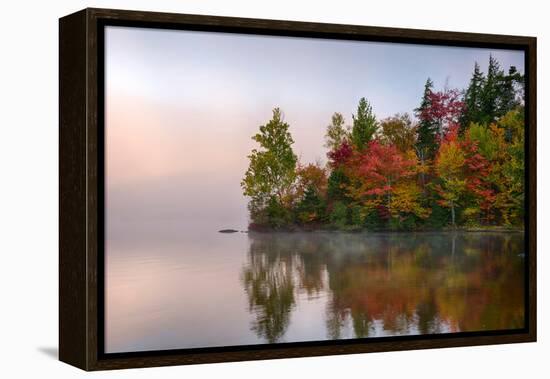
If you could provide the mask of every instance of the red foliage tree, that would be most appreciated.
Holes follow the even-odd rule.
[[[359,156],[359,163],[358,170],[363,179],[373,187],[367,191],[366,194],[382,194],[392,190],[392,186],[402,177],[413,175],[413,167],[415,162],[409,160],[399,151],[395,145],[385,145],[380,143],[376,140],[369,142],[368,150]]]
[[[459,139],[458,132],[459,125],[453,125],[443,138],[440,147],[436,160],[436,165],[442,180],[451,183],[454,181],[454,185],[449,185],[447,189],[438,185],[436,188],[442,198],[448,200],[442,200],[440,204],[447,205],[449,196],[447,192],[452,189],[456,191],[458,187],[456,184],[462,182],[463,186],[460,197],[467,196],[471,197],[479,207],[480,215],[485,221],[490,221],[491,215],[490,211],[495,201],[496,192],[492,189],[488,180],[488,176],[491,170],[491,163],[479,153],[477,144],[467,137],[463,140]],[[454,197],[459,196],[457,192]]]
[[[490,222],[492,218],[491,210],[496,199],[496,194],[488,180],[488,176],[491,170],[491,163],[478,152],[477,144],[469,139],[465,139],[462,143],[462,148],[464,149],[466,158],[465,165],[466,183],[466,187],[478,202],[482,217],[486,222]]]
[[[414,173],[414,168],[415,162],[409,159],[398,150],[396,146],[392,145],[385,145],[376,140],[374,140],[368,143],[368,148],[363,152],[354,158],[352,163],[358,180],[360,184],[354,191],[353,197],[357,199],[363,199],[367,197],[366,202],[379,209],[381,205],[385,208],[387,214],[389,214],[391,206],[391,200],[396,186],[400,179],[411,177]]]
[[[353,149],[351,144],[345,139],[338,147],[328,152],[327,155],[329,159],[329,163],[331,167],[335,168],[340,167],[347,164],[350,160],[353,155]]]
[[[447,90],[437,92],[431,91],[427,94],[430,105],[421,110],[419,117],[421,121],[427,122],[435,126],[438,138],[442,139],[447,133],[451,129],[459,125],[460,118],[464,110],[464,104],[460,99],[460,92],[455,89],[445,89]]]

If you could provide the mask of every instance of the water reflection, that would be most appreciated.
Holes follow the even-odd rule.
[[[523,233],[464,233],[356,234],[330,233],[224,234],[202,229],[182,232],[180,228],[168,224],[159,231],[127,234],[132,238],[110,239],[106,256],[105,327],[105,348],[107,352],[118,352],[308,341],[384,336],[518,328],[523,326],[524,238]]]
[[[251,328],[260,340],[271,343],[298,339],[289,332],[293,317],[300,317],[309,303],[319,299],[324,299],[325,314],[307,314],[311,319],[324,318],[327,330],[318,332],[318,339],[333,339],[363,337],[522,328],[524,324],[524,257],[524,242],[522,233],[472,233],[350,234],[317,232],[313,233],[297,233],[249,234],[249,250],[247,260],[241,275],[241,281],[248,299],[249,309],[253,316]]]

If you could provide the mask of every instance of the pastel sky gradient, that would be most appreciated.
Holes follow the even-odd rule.
[[[485,73],[491,53],[506,70],[512,64],[524,73],[524,54],[520,51],[329,40],[117,27],[107,27],[105,38],[106,162],[107,238],[123,238],[139,230],[146,234],[150,226],[220,229],[225,228],[245,229],[247,224],[246,202],[239,184],[248,164],[247,155],[255,145],[250,138],[270,117],[272,108],[281,107],[295,141],[294,149],[302,162],[325,161],[324,136],[326,126],[334,112],[342,112],[349,124],[360,98],[364,96],[370,101],[378,118],[384,118],[399,112],[411,112],[418,106],[426,79],[431,76],[436,88],[449,87],[462,89],[466,87],[476,60]]]

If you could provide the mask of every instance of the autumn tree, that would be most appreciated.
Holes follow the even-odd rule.
[[[525,145],[524,116],[522,110],[517,109],[509,112],[499,119],[498,124],[498,129],[504,131],[500,137],[501,143],[505,147],[502,154],[503,158],[501,162],[497,167],[498,172],[495,176],[496,185],[498,189],[496,201],[496,206],[500,209],[504,224],[519,224],[523,223],[524,210],[525,206]]]
[[[326,213],[327,177],[327,171],[318,163],[313,164],[299,165],[297,169],[297,179],[296,190],[297,202],[295,206],[295,211],[296,217],[299,223],[303,224],[323,221]]]
[[[451,209],[451,224],[456,227],[456,209],[459,205],[460,201],[466,190],[466,182],[463,173],[463,169],[466,159],[464,152],[461,148],[456,135],[452,135],[441,143],[435,162],[435,169],[441,184],[436,184],[436,189],[441,197],[440,204],[445,207]]]
[[[248,157],[250,161],[249,166],[241,183],[244,195],[251,198],[250,209],[253,220],[257,218],[280,227],[285,217],[285,209],[288,205],[288,200],[296,175],[296,168],[297,158],[293,151],[292,146],[294,142],[289,131],[289,125],[283,121],[282,113],[279,108],[274,108],[272,119],[266,124],[259,127],[260,131],[251,138],[260,145],[260,149],[253,149]]]
[[[353,117],[353,124],[351,132],[351,142],[356,146],[358,150],[363,150],[368,143],[372,140],[377,130],[378,124],[370,104],[364,97],[360,99],[356,114]]]
[[[396,114],[395,116],[384,119],[380,123],[380,138],[383,143],[387,145],[392,145],[396,146],[398,150],[404,153],[414,149],[414,147],[416,140],[416,129],[412,122],[411,117],[407,114]]]
[[[340,145],[327,153],[327,156],[329,160],[329,166],[331,169],[327,184],[327,196],[330,203],[338,201],[347,203],[349,199],[346,189],[350,182],[348,177],[346,174],[346,167],[349,167],[353,153],[352,145],[345,139]]]
[[[464,175],[466,180],[467,192],[467,198],[465,202],[465,208],[463,212],[464,221],[474,224],[492,222],[494,217],[493,210],[495,199],[495,193],[490,181],[490,176],[492,169],[491,162],[484,157],[479,151],[478,144],[470,139],[466,137],[461,143],[462,148],[465,153],[466,160],[464,170]]]
[[[459,100],[460,92],[455,89],[446,89],[443,91],[434,91],[432,82],[429,78],[426,83],[424,93],[420,107],[416,109],[416,115],[419,120],[417,128],[417,141],[415,145],[420,167],[419,174],[422,187],[426,190],[427,179],[426,174],[443,138],[447,131],[457,126],[460,120],[464,106],[463,102]]]
[[[452,89],[434,90],[432,80],[426,81],[420,106],[415,110],[416,120],[412,120],[408,114],[400,114],[378,121],[368,101],[364,97],[360,99],[351,127],[346,126],[342,113],[334,113],[326,130],[327,164],[299,164],[292,147],[294,142],[280,110],[275,107],[272,118],[251,138],[260,145],[249,154],[249,166],[241,183],[244,195],[250,197],[249,206],[251,226],[289,229],[325,225],[348,230],[390,228],[440,227],[446,225],[522,225],[524,216],[525,138],[525,123],[523,91],[524,77],[513,65],[505,75],[491,55],[486,77],[476,62],[467,90]]]
[[[465,136],[468,139],[476,143],[479,151],[488,161],[495,161],[500,153],[503,151],[504,146],[502,145],[504,142],[501,138],[501,134],[497,129],[496,124],[486,125],[485,124],[471,123]]]
[[[313,188],[318,195],[322,197],[326,197],[327,185],[327,170],[318,162],[314,163],[310,163],[305,165],[299,164],[296,170],[297,179],[296,182],[296,193],[299,198],[303,196],[307,188]]]
[[[489,185],[487,178],[489,174],[489,162],[480,154],[476,143],[469,139],[459,140],[457,126],[448,132],[441,144],[435,162],[435,168],[438,178],[438,183],[434,186],[440,197],[439,203],[443,206],[449,208],[451,212],[451,224],[456,227],[456,208],[463,208],[469,217],[488,217],[490,209],[494,201],[494,194]],[[467,201],[473,202],[473,207]]]
[[[446,90],[436,92],[432,91],[428,94],[429,106],[425,107],[419,114],[420,121],[426,122],[432,125],[436,134],[435,139],[441,141],[448,131],[459,124],[462,113],[463,112],[464,104],[460,99],[460,92],[455,89],[444,89]]]
[[[524,141],[524,118],[521,110],[517,109],[507,113],[496,122],[489,125],[479,124],[470,124],[466,137],[476,145],[479,152],[489,163],[486,178],[490,183],[494,193],[492,205],[497,212],[498,222],[505,225],[520,224],[522,221],[524,205]]]
[[[385,145],[376,140],[372,140],[368,145],[368,149],[357,157],[357,179],[360,181],[357,187],[351,189],[354,198],[358,201],[362,202],[368,208],[372,208],[382,204],[390,215],[391,214],[392,198],[399,180],[410,177],[415,173],[413,172],[414,162],[410,158],[405,156],[393,145]]]
[[[349,163],[350,160],[353,155],[353,147],[346,139],[337,147],[327,153],[327,156],[329,160],[329,165],[334,169],[339,168]]]
[[[503,164],[502,171],[509,180],[507,184],[498,194],[506,200],[500,208],[503,212],[505,224],[513,224],[522,225],[525,212],[525,185],[524,181],[525,175],[525,156],[524,145],[525,147],[524,135],[522,134],[509,145],[507,150],[511,158]]]
[[[393,190],[393,196],[391,197],[390,212],[395,219],[405,227],[411,226],[409,217],[413,216],[420,220],[425,220],[430,215],[431,211],[423,205],[422,198],[423,194],[422,190],[415,180],[402,180],[396,184]]]

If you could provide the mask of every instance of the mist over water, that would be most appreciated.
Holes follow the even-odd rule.
[[[324,232],[302,233],[249,233],[221,234],[214,231],[200,233],[167,227],[158,233],[124,240],[111,241],[106,264],[106,352],[115,352],[341,339],[522,328],[524,324],[524,238],[523,233],[383,233],[353,234]]]

